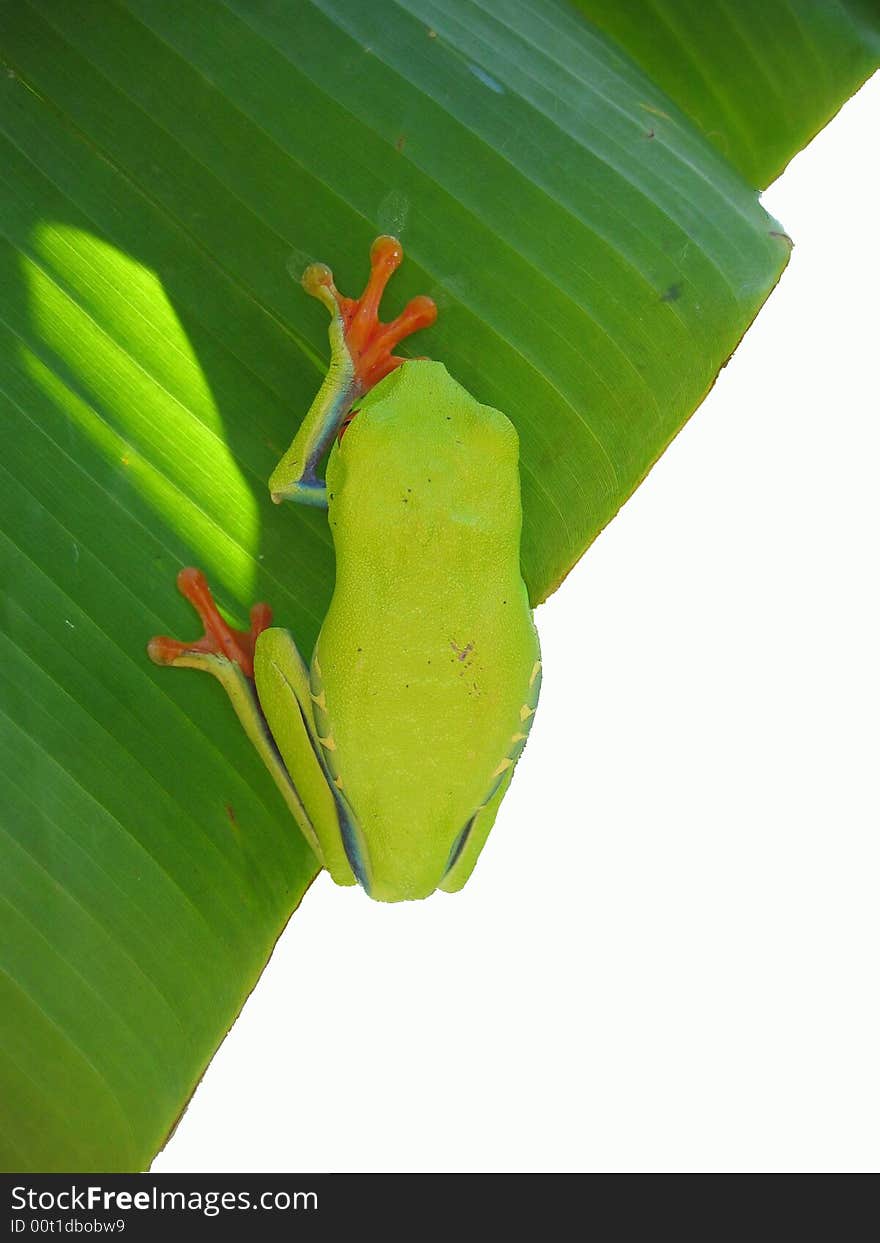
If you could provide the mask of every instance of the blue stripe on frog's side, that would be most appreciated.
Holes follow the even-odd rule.
[[[346,857],[358,882],[368,896],[371,896],[369,869],[365,856],[365,845],[353,815],[344,797],[335,791],[334,795],[339,816],[340,830]]]
[[[460,857],[475,822],[479,809],[478,809],[463,828],[456,838],[450,851],[449,857],[443,873],[445,879]]]
[[[320,746],[315,748],[316,755],[326,775],[329,787],[333,794],[338,816],[340,832],[346,856],[357,881],[367,894],[371,896],[371,881],[368,851],[355,814],[343,791],[343,782],[336,760],[336,745],[332,735],[332,726],[327,712],[319,661],[315,652],[309,674],[313,717]]]

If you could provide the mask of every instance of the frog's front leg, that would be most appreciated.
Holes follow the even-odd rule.
[[[316,473],[319,463],[343,429],[355,403],[405,359],[392,353],[394,347],[409,335],[435,322],[437,310],[433,300],[426,296],[414,297],[396,318],[387,324],[378,319],[378,307],[387,282],[402,260],[403,252],[399,240],[383,235],[374,241],[370,251],[371,274],[361,297],[352,299],[337,291],[330,268],[321,263],[311,264],[302,275],[303,288],[326,306],[332,316],[329,331],[331,354],[328,372],[295,437],[268,480],[273,502],[288,500],[327,508],[326,486]]]
[[[271,611],[265,603],[252,606],[249,631],[244,632],[229,626],[220,615],[205,577],[198,569],[188,568],[178,573],[177,587],[198,612],[206,631],[200,640],[189,643],[162,636],[151,639],[147,652],[155,664],[198,669],[212,674],[222,684],[245,731],[270,772],[310,847],[338,884],[355,884],[355,877],[342,849],[333,847],[340,839],[338,804],[315,750],[307,674],[289,632],[271,627]],[[273,732],[280,711],[286,713],[280,733],[282,740],[280,749]],[[263,711],[261,686],[264,673],[269,713]],[[284,687],[276,685],[280,674]]]

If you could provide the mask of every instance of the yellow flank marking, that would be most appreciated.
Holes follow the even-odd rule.
[[[520,710],[520,718],[521,722],[525,722],[529,717],[533,715],[535,710],[527,705],[523,705]]]
[[[315,654],[313,657],[313,663],[314,671],[320,679],[322,676],[321,670],[317,655]]]
[[[534,665],[529,680],[529,686],[532,686],[542,666],[542,663],[539,659]]]
[[[343,782],[341,776],[336,776],[334,779],[334,784],[339,790],[343,790]]]
[[[510,740],[513,744],[526,739],[526,734],[519,732],[512,735]]]
[[[324,711],[326,711],[326,703],[325,692],[323,689],[317,697],[314,693],[310,693],[312,701],[320,708]]]
[[[318,740],[325,749],[332,752],[336,750],[336,745],[332,735],[322,738],[319,734]]]
[[[501,775],[502,774],[513,765],[513,761],[509,757],[505,757],[492,774],[493,778]]]

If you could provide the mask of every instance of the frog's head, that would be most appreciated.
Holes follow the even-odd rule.
[[[318,464],[335,439],[344,433],[359,401],[405,360],[392,352],[403,339],[436,321],[437,309],[432,299],[424,295],[413,298],[396,318],[387,324],[378,319],[379,304],[388,281],[403,259],[403,249],[397,238],[382,235],[374,241],[370,252],[371,272],[361,297],[351,300],[337,291],[330,268],[322,263],[311,264],[302,275],[303,288],[327,307],[331,315],[330,331],[331,357],[328,373],[291,446],[270,477],[269,488],[275,503],[290,498],[324,505],[324,488],[316,474]]]
[[[331,528],[335,539],[340,526],[352,538],[372,544],[376,548],[392,548],[391,531],[419,541],[432,529],[445,531],[448,538],[455,528],[469,528],[475,539],[497,528],[506,529],[520,510],[517,430],[503,413],[478,401],[437,360],[411,359],[398,366],[356,404],[347,423],[342,427],[329,456],[326,473]]]

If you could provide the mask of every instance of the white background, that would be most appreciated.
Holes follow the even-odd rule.
[[[544,689],[531,740],[477,871],[461,895],[388,907],[319,879],[293,919],[252,998],[218,1054],[155,1171],[870,1170],[880,1164],[880,1106],[878,693],[880,689],[878,298],[880,76],[793,163],[763,200],[797,242],[789,269],[709,397],[632,499],[537,617],[544,655]]]

